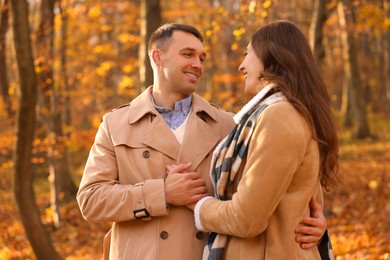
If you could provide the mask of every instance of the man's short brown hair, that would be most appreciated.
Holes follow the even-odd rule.
[[[174,31],[178,30],[179,31],[187,32],[192,34],[197,38],[203,43],[203,39],[201,34],[195,27],[188,25],[181,24],[175,23],[167,23],[158,28],[156,31],[154,31],[150,38],[148,47],[148,51],[149,53],[152,49],[152,48],[156,47],[164,51],[167,47],[168,40],[172,37]]]

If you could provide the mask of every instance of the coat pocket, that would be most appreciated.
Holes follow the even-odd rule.
[[[133,232],[128,235],[128,237],[127,242],[124,250],[123,251],[123,256],[119,259],[141,259],[139,255],[139,250],[143,240],[143,235],[136,233]]]

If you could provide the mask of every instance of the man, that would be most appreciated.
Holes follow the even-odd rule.
[[[207,234],[196,230],[192,211],[185,207],[207,195],[212,195],[213,188],[209,179],[209,171],[211,155],[215,147],[230,131],[234,124],[231,114],[211,105],[205,100],[195,93],[196,86],[203,74],[203,62],[206,56],[201,35],[194,27],[177,24],[167,24],[154,31],[149,43],[149,54],[154,74],[154,84],[131,102],[105,115],[98,131],[86,165],[77,198],[83,217],[89,221],[108,221],[114,223],[105,244],[106,258],[109,244],[109,259],[201,259]],[[165,166],[174,163],[187,163],[186,173],[166,175]],[[318,225],[320,230],[324,231],[324,225]]]

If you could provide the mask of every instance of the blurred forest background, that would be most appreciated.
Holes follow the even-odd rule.
[[[326,213],[330,234],[337,259],[390,259],[390,85],[390,4],[388,0],[260,0],[113,0],[107,1],[86,0],[0,0],[0,84],[1,88],[0,111],[0,251],[0,259],[100,259],[103,237],[110,223],[87,223],[82,218],[75,201],[75,195],[89,150],[102,117],[105,112],[130,101],[152,82],[148,59],[145,59],[145,45],[151,32],[164,22],[176,22],[194,25],[203,33],[207,55],[204,77],[197,92],[226,110],[236,112],[246,100],[242,92],[243,80],[237,69],[252,34],[262,24],[277,19],[287,19],[297,24],[307,35],[331,96],[333,110],[340,126],[340,174],[342,181],[338,187],[326,193]]]

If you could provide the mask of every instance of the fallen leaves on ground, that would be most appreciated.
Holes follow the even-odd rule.
[[[341,161],[339,174],[342,179],[342,183],[335,189],[325,195],[326,210],[329,230],[334,250],[338,260],[345,259],[390,259],[390,182],[390,141],[376,141],[366,140],[362,141],[349,142],[342,144],[340,151]]]
[[[49,205],[49,192],[42,194],[37,194],[37,203],[41,211],[41,219],[47,229],[51,234],[51,238],[55,248],[60,255],[65,259],[71,260],[76,259],[101,259],[102,253],[102,241],[105,234],[110,227],[109,223],[89,223],[84,220],[75,201],[66,204],[62,206],[61,211],[63,219],[61,227],[56,229],[51,219],[48,215],[52,215],[51,210],[46,207]],[[0,228],[2,231],[0,235],[0,259],[36,259],[33,253],[30,245],[26,238],[23,227],[21,224],[19,215],[12,192],[10,181],[10,174],[3,174],[1,176],[2,181],[0,185],[1,194],[0,223]],[[7,183],[3,182],[6,175],[8,179]]]
[[[365,140],[367,141],[352,141],[343,143],[340,150],[340,174],[343,183],[330,192],[325,194],[326,206],[325,210],[327,217],[329,230],[335,253],[338,260],[348,259],[390,259],[390,142],[386,140],[378,141]],[[100,259],[102,252],[102,240],[109,227],[109,223],[88,223],[83,219],[75,201],[62,207],[63,225],[56,230],[50,219],[50,212],[47,208],[49,204],[49,192],[39,192],[37,196],[37,202],[42,212],[42,219],[50,233],[52,240],[56,249],[64,259],[72,260],[77,259]],[[3,164],[0,173],[0,199],[1,203],[0,214],[0,259],[36,259],[27,240],[21,223],[13,196],[11,184],[12,178],[12,164]]]

